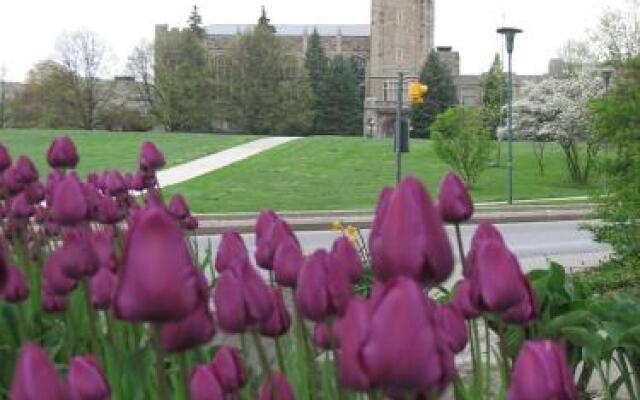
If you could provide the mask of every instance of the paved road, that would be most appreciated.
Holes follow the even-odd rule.
[[[298,139],[297,137],[268,137],[247,143],[216,153],[170,168],[163,170],[158,173],[158,179],[161,187],[165,187],[186,181],[219,169],[227,166],[273,148],[282,144]]]
[[[594,266],[609,255],[610,251],[609,247],[594,242],[590,232],[579,230],[582,222],[574,221],[556,222],[519,223],[498,225],[509,246],[519,258],[523,268],[528,270],[542,267],[547,265],[547,260],[553,260],[573,269]],[[336,237],[336,233],[330,232],[299,232],[298,235],[306,252],[311,252],[318,248],[328,248]],[[462,231],[465,248],[469,247],[469,242],[475,228],[474,226],[463,226]],[[215,250],[220,236],[200,237],[200,246],[205,246],[210,239]],[[244,237],[250,252],[254,253],[254,234],[245,234]],[[455,239],[453,228],[449,232],[453,244]],[[368,231],[363,232],[367,235]]]

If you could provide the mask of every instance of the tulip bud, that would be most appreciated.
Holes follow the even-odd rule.
[[[58,248],[51,253],[43,271],[43,276],[47,291],[51,295],[64,296],[73,291],[77,285],[77,281],[69,277],[63,273],[61,265],[62,259],[64,257],[61,253],[63,252],[62,248]]]
[[[43,287],[42,300],[42,307],[45,312],[50,314],[63,312],[67,310],[68,304],[67,299],[61,296],[50,294],[50,291],[47,287],[46,281]]]
[[[147,188],[145,184],[145,178],[143,172],[139,171],[137,171],[133,176],[129,185],[129,189],[135,191],[141,191]]]
[[[274,309],[273,298],[268,287],[255,270],[250,264],[240,269],[228,269],[224,271],[218,280],[214,294],[214,301],[219,324],[224,331],[232,333],[240,333],[256,323],[267,320],[271,315]]]
[[[260,393],[259,400],[295,400],[295,395],[291,386],[286,377],[280,373],[276,372],[271,375],[271,378],[265,378]]]
[[[98,271],[99,265],[99,260],[93,245],[91,229],[84,226],[68,230],[65,234],[59,257],[60,266],[64,274],[69,277],[77,280],[94,275]]]
[[[295,293],[295,299],[301,313],[304,317],[316,322],[321,322],[332,315],[343,315],[352,295],[348,271],[334,263],[330,254],[323,250],[318,250],[306,260],[300,272]]]
[[[341,268],[345,269],[348,271],[351,282],[357,283],[364,277],[364,270],[360,256],[354,246],[345,235],[334,241],[331,253],[333,261]]]
[[[215,268],[217,272],[221,273],[228,269],[241,269],[250,262],[249,260],[247,248],[240,234],[235,232],[225,232],[221,237],[216,256],[215,263]]]
[[[156,171],[164,167],[165,163],[165,159],[163,154],[157,148],[154,143],[147,141],[142,144],[140,155],[139,164],[141,170],[146,171]]]
[[[19,173],[16,167],[10,167],[3,172],[3,177],[2,181],[3,187],[7,195],[14,196],[22,191],[25,185],[21,180]]]
[[[471,218],[474,208],[472,200],[468,192],[464,182],[456,173],[449,172],[441,182],[438,199],[438,205],[443,221],[450,223],[458,223],[463,222]]]
[[[73,173],[66,176],[58,183],[55,186],[51,201],[52,220],[61,225],[72,226],[84,221],[88,215],[88,207],[87,202],[82,184],[76,175]]]
[[[463,267],[463,273],[464,277],[469,278],[473,275],[473,268],[477,261],[477,254],[478,250],[483,243],[490,241],[495,241],[504,244],[504,241],[502,236],[495,226],[487,222],[481,222],[478,226],[472,238],[469,250]]]
[[[194,369],[189,378],[189,392],[190,400],[225,400],[226,398],[216,377],[212,371],[205,365],[199,365]]]
[[[281,336],[287,333],[291,324],[291,318],[284,302],[283,294],[281,289],[272,289],[274,306],[274,309],[270,317],[266,320],[259,323],[259,330],[262,335],[273,338]]]
[[[193,313],[181,321],[163,324],[161,330],[161,342],[163,347],[166,351],[171,353],[184,351],[210,342],[216,332],[213,317],[207,305],[203,304],[197,307]]]
[[[508,400],[576,400],[578,396],[572,373],[568,364],[564,345],[548,341],[532,341],[524,344],[514,365],[512,379],[508,394]]]
[[[111,225],[116,224],[122,221],[125,217],[125,212],[121,207],[116,200],[109,196],[102,196],[99,201],[97,209],[97,219],[102,223]]]
[[[440,215],[421,183],[416,178],[406,177],[390,195],[385,194],[381,199],[385,204],[378,207],[371,239],[371,247],[374,275],[380,280],[385,281],[397,276],[407,276],[417,280],[438,283],[444,282],[450,275],[453,269],[453,253]]]
[[[29,296],[29,285],[24,273],[17,268],[10,266],[8,269],[8,279],[2,292],[2,298],[9,303],[18,303],[26,300]]]
[[[124,250],[122,271],[114,299],[114,311],[120,319],[139,322],[143,321],[161,323],[180,321],[190,315],[199,304],[197,270],[194,265],[181,230],[165,210],[157,207],[150,207],[139,212],[128,231]]]
[[[40,181],[36,181],[31,183],[25,187],[25,192],[27,196],[29,203],[35,205],[41,202],[45,199],[45,187]]]
[[[19,180],[26,185],[30,183],[34,182],[38,180],[38,172],[35,166],[29,157],[22,155],[18,160],[16,164],[16,169],[18,173]]]
[[[67,136],[62,136],[54,138],[47,152],[47,163],[53,168],[75,168],[79,161],[78,153],[74,142]]]
[[[113,242],[113,232],[107,229],[95,231],[91,237],[93,248],[97,257],[100,268],[106,268],[115,273],[117,272],[117,263],[114,251]]]
[[[296,241],[292,236],[284,240],[277,248],[274,258],[274,273],[276,282],[280,285],[286,287],[295,287],[297,282],[299,272],[304,262],[304,257],[298,243]]]
[[[68,376],[69,388],[74,400],[108,400],[110,396],[110,391],[109,386],[105,378],[102,370],[94,356],[89,355],[87,356],[77,356],[73,358],[69,365],[69,374]]]
[[[22,192],[11,200],[9,212],[9,216],[16,219],[20,220],[24,220],[28,219],[35,214],[35,208],[30,203],[25,192]]]
[[[273,211],[265,211],[260,214],[256,224],[256,244],[255,259],[259,267],[270,270],[273,268],[275,254],[279,245],[289,238],[293,238],[295,242],[299,245],[298,241],[288,224],[277,216]]]
[[[507,249],[505,245],[496,241],[491,241],[481,244],[477,252],[476,262],[473,268],[473,275],[471,279],[472,297],[475,303],[485,310],[495,312],[505,311],[521,302],[527,294],[527,287],[523,280],[522,273],[517,258]]]
[[[105,310],[110,309],[117,282],[117,279],[115,274],[107,268],[100,268],[96,274],[92,277],[91,277],[89,286],[91,303],[94,309],[101,310]]]
[[[199,228],[199,223],[197,218],[191,215],[182,220],[181,223],[182,228],[188,231],[194,231]]]
[[[0,173],[1,173],[8,169],[11,165],[11,158],[8,150],[5,146],[0,144]]]
[[[121,174],[118,171],[113,170],[109,171],[105,171],[103,174],[102,179],[104,183],[105,192],[107,195],[114,196],[127,192],[128,188]]]
[[[465,319],[470,320],[478,318],[482,313],[474,303],[473,303],[471,291],[471,282],[465,279],[459,282],[456,287],[454,297],[452,302],[455,307],[462,312]]]
[[[516,324],[525,324],[537,318],[540,312],[538,302],[534,292],[528,279],[523,275],[521,275],[521,279],[522,283],[526,289],[526,293],[522,300],[518,303],[500,314],[501,319],[506,322]]]
[[[174,194],[171,198],[168,208],[169,213],[173,216],[178,220],[182,220],[186,218],[191,215],[189,208],[186,201],[183,196],[179,194]]]
[[[446,335],[444,336],[447,343],[452,352],[459,353],[466,347],[468,339],[467,331],[463,314],[454,306],[449,305],[437,307],[435,318],[438,328],[442,330]]]
[[[32,343],[26,343],[21,350],[14,370],[9,397],[12,400],[41,400],[45,399],[66,400],[70,400],[71,397],[67,387],[59,376],[54,365],[49,359],[44,350],[38,346]]]
[[[237,349],[228,347],[220,347],[217,351],[211,365],[211,369],[217,378],[225,393],[232,393],[242,388],[247,383],[247,378],[242,360]]]
[[[4,242],[0,240],[0,293],[8,281],[9,275],[9,266],[7,257],[6,252],[7,251]]]
[[[332,326],[332,331],[331,333],[327,323],[318,323],[314,326],[314,330],[312,340],[314,344],[318,347],[328,350],[340,347],[341,320],[335,320]]]

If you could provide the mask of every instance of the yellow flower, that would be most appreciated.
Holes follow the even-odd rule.
[[[340,220],[336,220],[332,222],[331,227],[332,231],[333,231],[341,233],[344,231],[344,227],[341,221]]]
[[[357,242],[358,230],[355,226],[351,225],[350,225],[346,228],[346,232],[347,236],[352,244],[354,244]]]

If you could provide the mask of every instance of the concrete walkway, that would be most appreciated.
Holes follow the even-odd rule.
[[[158,178],[160,187],[164,187],[184,182],[227,166],[278,146],[301,138],[297,137],[269,137],[260,139],[219,152],[173,167],[163,170],[158,173]]]

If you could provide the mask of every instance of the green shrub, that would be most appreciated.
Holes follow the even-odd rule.
[[[432,137],[434,141],[436,153],[442,160],[456,170],[463,178],[468,185],[474,185],[481,173],[488,165],[490,153],[490,134],[483,122],[482,115],[478,109],[467,107],[455,107],[439,115],[431,127]]]

